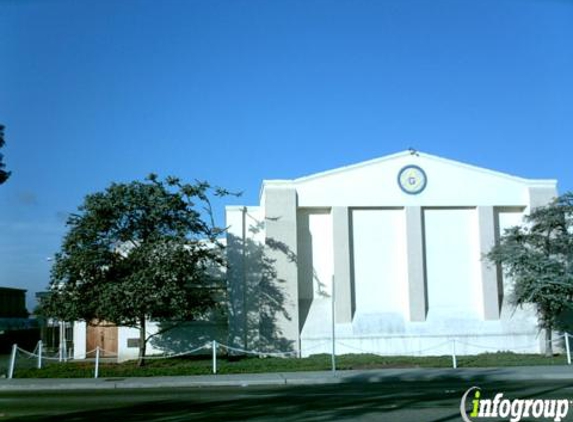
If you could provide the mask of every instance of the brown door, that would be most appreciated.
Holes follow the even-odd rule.
[[[100,347],[100,357],[116,357],[117,355],[118,348],[117,344],[118,332],[117,326],[105,322],[101,322],[96,325],[92,324],[87,324],[86,343],[86,348],[87,356],[91,357],[95,356],[95,348]]]

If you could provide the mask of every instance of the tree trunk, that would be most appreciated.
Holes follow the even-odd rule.
[[[141,367],[145,365],[145,359],[144,361],[146,350],[146,322],[145,317],[141,317],[139,325],[139,353],[138,366]]]
[[[553,356],[552,337],[552,327],[547,327],[545,330],[545,342],[546,340],[545,349],[545,356],[547,357],[551,357]]]

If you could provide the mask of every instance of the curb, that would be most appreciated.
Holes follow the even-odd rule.
[[[480,379],[490,382],[507,381],[573,381],[573,368],[558,366],[538,366],[534,367],[445,369],[441,368],[409,369],[381,369],[364,371],[354,370],[342,370],[335,373],[325,371],[321,372],[301,372],[250,374],[234,374],[191,376],[110,378],[88,379],[0,379],[0,392],[74,390],[181,388],[232,387],[318,385],[347,383],[418,382],[434,382],[438,381],[449,382],[474,382]]]
[[[243,374],[196,376],[129,378],[70,379],[22,379],[0,380],[0,392],[19,391],[86,390],[115,389],[142,389],[165,388],[190,388],[270,386],[330,384],[344,382],[344,377],[305,376],[292,376],[288,374],[275,373],[277,374]]]

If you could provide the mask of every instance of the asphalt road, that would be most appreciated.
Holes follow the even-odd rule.
[[[147,421],[279,421],[283,422],[360,421],[440,422],[451,421],[460,421],[459,406],[462,395],[472,385],[465,380],[450,380],[411,382],[400,381],[377,383],[350,382],[341,384],[298,386],[181,388],[166,388],[158,389],[21,392],[0,392],[0,421],[16,420],[25,421],[92,421],[105,422],[120,421],[124,422]],[[573,381],[535,381],[489,382],[485,380],[477,380],[474,384],[480,386],[484,396],[502,392],[509,398],[538,398],[573,399]],[[565,420],[573,420],[573,407]],[[489,418],[481,420],[492,421],[496,419]]]

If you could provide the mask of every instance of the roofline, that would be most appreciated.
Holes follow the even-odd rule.
[[[342,173],[370,166],[388,161],[405,156],[413,155],[411,151],[407,150],[401,152],[337,168],[313,174],[290,180],[285,180],[281,179],[275,180],[263,180],[260,193],[262,197],[265,186],[282,187],[289,187],[301,183],[303,183],[324,177]],[[465,163],[421,152],[416,152],[416,156],[418,156],[444,163],[498,177],[500,177],[520,183],[524,183],[532,187],[557,187],[557,179],[529,179]]]
[[[465,168],[486,174],[493,176],[500,177],[510,180],[526,184],[532,187],[552,187],[556,186],[558,181],[555,179],[531,179],[518,176],[478,166],[433,155],[424,153],[422,156],[435,160],[463,168]]]

